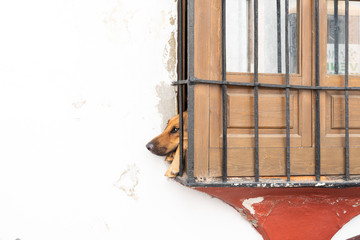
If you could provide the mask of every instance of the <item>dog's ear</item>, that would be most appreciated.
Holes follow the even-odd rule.
[[[164,175],[170,178],[174,178],[178,175],[179,171],[180,157],[180,148],[178,147],[175,152],[173,161],[172,162],[170,166]]]
[[[168,154],[165,159],[166,162],[171,163],[173,161],[175,152],[172,152]]]

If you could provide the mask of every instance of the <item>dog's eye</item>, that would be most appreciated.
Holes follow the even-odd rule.
[[[179,128],[173,127],[171,131],[169,132],[173,134],[179,131]]]

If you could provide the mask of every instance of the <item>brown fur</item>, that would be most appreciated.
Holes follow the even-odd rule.
[[[165,160],[171,164],[165,175],[169,177],[176,177],[179,172],[180,157],[179,144],[179,114],[169,120],[167,126],[163,132],[159,135],[150,141],[146,146],[151,153],[161,156],[166,156]],[[187,146],[188,146],[187,141],[187,112],[183,112],[183,134],[184,144],[183,148],[185,153],[184,156],[186,156]]]

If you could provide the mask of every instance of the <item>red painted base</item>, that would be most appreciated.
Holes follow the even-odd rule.
[[[232,206],[249,220],[262,236],[266,240],[298,240],[330,240],[333,235],[346,223],[354,217],[360,214],[360,187],[343,189],[307,188],[278,188],[274,189],[264,188],[241,188],[237,187],[221,188],[210,187],[208,188],[195,188],[196,190],[207,193],[222,200]]]

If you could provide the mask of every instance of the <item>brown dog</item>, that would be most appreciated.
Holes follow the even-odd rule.
[[[149,151],[159,156],[163,156],[168,155],[165,159],[166,161],[172,163],[165,174],[168,177],[176,177],[179,172],[180,159],[179,136],[179,114],[169,120],[167,126],[163,132],[158,136],[151,140],[146,146]],[[183,112],[183,137],[184,141],[183,142],[184,156],[186,156],[188,146],[187,137],[187,112]]]

